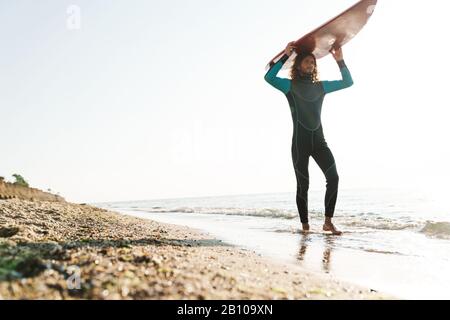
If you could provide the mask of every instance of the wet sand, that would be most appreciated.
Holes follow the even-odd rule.
[[[132,217],[87,205],[79,204],[9,199],[0,201],[0,299],[231,299],[392,299],[389,296],[334,279],[328,276],[311,273],[298,266],[278,263],[260,256],[252,251],[229,245],[204,233],[186,227],[161,223],[146,219]]]

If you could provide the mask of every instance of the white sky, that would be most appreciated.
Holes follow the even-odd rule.
[[[12,173],[21,173],[34,187],[54,190],[72,202],[110,201],[267,192],[295,192],[296,185],[291,156],[292,121],[287,101],[283,94],[264,82],[265,64],[290,41],[295,40],[354,4],[356,0],[286,0],[282,1],[252,0],[131,1],[109,0],[0,0],[0,135],[1,139],[0,175],[12,180]],[[341,188],[374,187],[400,187],[425,188],[444,195],[450,176],[448,166],[450,155],[447,139],[450,135],[448,94],[449,50],[448,38],[450,5],[448,1],[432,0],[425,2],[402,0],[380,0],[372,18],[358,36],[342,49],[355,83],[353,87],[328,95],[325,99],[322,113],[325,136],[337,162]],[[340,79],[339,69],[330,55],[318,61],[321,80]],[[81,8],[81,28],[73,31],[67,27],[67,9],[71,3]],[[312,158],[310,164],[311,189],[325,189],[325,179]]]

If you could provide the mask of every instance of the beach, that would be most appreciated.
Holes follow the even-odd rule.
[[[33,201],[10,199],[0,201],[0,299],[217,299],[223,300],[240,299],[391,299],[392,297],[370,289],[354,285],[326,275],[313,273],[293,264],[281,263],[260,255],[251,250],[228,244],[208,234],[191,228],[128,216],[90,205],[61,202]]]
[[[450,268],[450,224],[445,203],[427,195],[419,190],[371,189],[344,189],[340,191],[339,203],[333,221],[344,234],[338,237],[322,232],[323,216],[323,190],[309,190],[310,210],[309,214],[311,229],[307,235],[300,231],[300,223],[295,202],[295,193],[276,193],[229,195],[139,200],[97,203],[89,204],[131,216],[171,224],[184,226],[205,232],[229,244],[250,250],[279,263],[285,262],[315,273],[329,275],[337,279],[405,299],[448,299],[448,291],[441,284],[450,282],[450,276],[440,271]]]

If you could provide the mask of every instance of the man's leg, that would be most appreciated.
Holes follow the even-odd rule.
[[[331,231],[335,234],[341,234],[341,232],[336,229],[332,223],[331,220],[334,215],[335,207],[337,199],[339,178],[334,157],[331,151],[327,145],[324,139],[321,141],[317,141],[316,147],[312,155],[314,159],[321,169],[325,176],[326,180],[326,191],[324,205],[325,203],[325,216],[324,231]]]
[[[309,160],[309,155],[303,154],[299,156],[298,161],[294,166],[296,176],[297,184],[296,201],[299,214],[300,218],[302,224],[309,224],[308,213],[308,201],[309,179],[309,174],[308,170]]]
[[[292,147],[292,158],[294,166],[297,184],[296,200],[298,211],[303,228],[305,231],[309,230],[308,217],[308,200],[309,178],[309,172],[308,170],[311,147],[308,137],[308,132],[303,132],[297,129],[295,133],[295,138]]]

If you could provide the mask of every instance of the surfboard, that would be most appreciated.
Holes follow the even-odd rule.
[[[283,66],[283,70],[291,67],[297,53],[303,51],[312,52],[317,60],[326,56],[332,48],[337,48],[342,47],[358,34],[360,30],[364,27],[372,15],[377,4],[377,0],[361,0],[337,16],[333,18],[299,39],[294,44],[295,50]],[[266,71],[284,55],[284,49],[274,57],[266,66]]]

